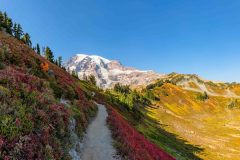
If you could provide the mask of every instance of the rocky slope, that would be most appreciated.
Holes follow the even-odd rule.
[[[148,91],[155,95],[154,96],[161,100],[153,101],[153,107],[147,107],[147,114],[158,123],[158,127],[162,127],[168,131],[177,135],[190,144],[201,147],[197,150],[201,152],[196,152],[194,148],[192,149],[200,158],[205,159],[214,160],[239,159],[240,154],[238,144],[240,141],[240,127],[239,123],[240,111],[240,84],[234,83],[224,83],[208,81],[198,77],[197,75],[189,75],[177,74],[170,74],[166,77],[157,81],[153,84],[147,86]],[[162,142],[154,137],[152,137],[152,140],[157,140],[160,145]],[[141,132],[145,132],[144,128]]]
[[[96,78],[98,86],[102,87],[103,88],[110,88],[114,86],[114,84],[119,83],[134,86],[136,86],[148,84],[157,79],[163,76],[163,75],[156,73],[152,71],[142,71],[134,68],[128,67],[123,66],[119,61],[111,60],[98,56],[94,55],[77,54],[69,59],[64,65],[66,69],[70,72],[75,71],[78,75],[80,79],[83,79],[85,76],[94,75]]]
[[[218,82],[207,80],[204,79],[199,77],[198,75],[192,74],[183,74],[171,73],[162,78],[161,77],[162,82],[167,81],[169,81],[175,84],[185,90],[197,92],[202,93],[206,92],[209,96],[217,96],[229,98],[240,98],[240,94],[239,89],[240,85],[236,83],[230,83]]]

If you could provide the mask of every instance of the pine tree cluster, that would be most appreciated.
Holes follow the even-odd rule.
[[[41,53],[40,45],[37,43],[36,47],[32,47],[32,43],[30,35],[28,33],[24,33],[24,32],[20,24],[13,22],[13,20],[9,17],[8,16],[6,12],[1,12],[0,10],[0,31],[4,31],[9,34],[13,36],[17,39],[23,42],[31,48],[38,54],[44,56],[46,59],[64,69],[65,69],[62,65],[62,56],[60,56],[56,59],[54,61],[54,55],[51,49],[47,45],[46,49],[44,46]]]

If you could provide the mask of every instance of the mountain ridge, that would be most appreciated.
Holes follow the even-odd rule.
[[[76,54],[63,64],[68,71],[71,72],[76,72],[79,78],[83,80],[84,76],[94,75],[96,78],[98,86],[102,87],[103,88],[111,88],[117,83],[125,84],[126,85],[137,86],[142,85],[153,82],[155,80],[163,76],[163,74],[160,74],[155,72],[151,70],[141,70],[131,67],[127,67],[122,65],[120,61],[116,60],[111,60],[104,58],[100,56],[94,55],[80,54]]]
[[[192,90],[192,88],[189,88],[187,83],[194,81],[193,83],[197,84],[201,89],[197,92],[202,92],[206,91],[207,93],[211,94],[211,92],[207,90],[202,88],[196,81],[200,81],[206,83],[213,83],[217,85],[238,84],[235,82],[226,82],[222,81],[210,80],[203,78],[196,74],[182,74],[173,72],[168,74],[162,74],[155,72],[152,70],[140,70],[133,67],[124,66],[119,60],[110,60],[106,58],[94,54],[90,55],[86,54],[76,54],[63,64],[63,65],[70,73],[75,72],[81,80],[85,77],[91,75],[95,76],[98,86],[102,88],[111,88],[117,83],[130,86],[133,88],[143,87],[155,82],[160,79],[171,79],[174,77],[180,77],[186,81],[184,82],[178,82],[178,85],[182,85],[185,86],[185,89]]]

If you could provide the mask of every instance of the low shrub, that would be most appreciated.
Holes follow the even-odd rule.
[[[10,90],[6,88],[5,87],[0,85],[0,96],[1,100],[5,100],[4,99],[9,97],[11,94]]]
[[[203,92],[205,93],[200,93],[197,97],[198,100],[203,101],[207,101],[205,100],[209,99],[209,97],[207,93],[208,92]]]
[[[158,160],[162,159],[167,160],[174,160],[174,158],[159,148],[154,144],[150,142],[142,135],[129,125],[127,121],[118,113],[112,108],[113,107],[108,106],[108,110],[109,114],[107,121],[111,128],[113,137],[117,140],[116,146],[118,149],[120,154],[125,158],[131,160]]]
[[[5,58],[5,52],[4,48],[0,48],[0,61],[3,61]]]
[[[25,74],[19,71],[9,68],[6,70],[0,70],[0,83],[1,81],[0,90],[0,139],[1,143],[0,150],[0,159],[7,157],[10,159],[46,159],[50,158],[55,159],[60,159],[63,155],[62,151],[66,149],[67,140],[64,140],[69,136],[68,131],[69,113],[69,109],[60,104],[57,103],[48,85],[42,80],[34,76]]]
[[[63,92],[62,88],[60,88],[58,84],[54,81],[50,81],[50,86],[52,89],[54,93],[55,97],[60,98],[62,97]]]

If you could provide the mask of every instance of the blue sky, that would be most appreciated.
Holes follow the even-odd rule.
[[[17,0],[13,1],[7,0],[0,0],[0,11],[6,11],[14,21],[21,23],[25,31],[29,32],[34,43],[39,42],[42,46],[49,45],[57,56],[62,55],[65,60],[77,53],[97,54],[106,58],[120,60],[124,65],[131,66],[141,69],[152,70],[162,73],[178,72],[181,73],[193,73],[198,74],[202,77],[213,80],[234,81],[240,82],[240,6],[240,0],[169,0],[122,0],[120,1],[110,0]]]

